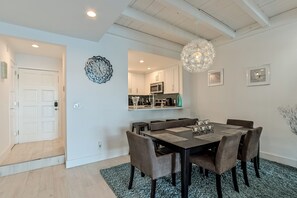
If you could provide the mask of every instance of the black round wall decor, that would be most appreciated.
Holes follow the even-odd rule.
[[[85,64],[85,70],[86,74],[90,80],[96,83],[102,84],[103,83],[107,83],[105,82],[109,81],[112,76],[113,71],[112,66],[109,61],[104,57],[98,56],[94,56],[90,58],[89,58]]]

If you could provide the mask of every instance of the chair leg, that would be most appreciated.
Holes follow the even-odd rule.
[[[172,185],[175,186],[176,186],[176,173],[173,173],[171,174],[172,178]]]
[[[245,183],[249,188],[249,184],[247,174],[247,166],[246,162],[242,161],[241,165],[242,163],[243,174]]]
[[[205,172],[205,176],[208,177],[208,172],[210,172],[206,169],[204,170]]]
[[[151,196],[149,197],[154,198],[155,198],[156,186],[156,179],[151,179]]]
[[[200,174],[203,174],[203,168],[201,167],[199,167],[199,170]]]
[[[218,198],[222,198],[221,182],[221,175],[217,174],[216,175],[216,186],[217,190]]]
[[[141,177],[144,177],[145,175],[142,171],[141,173]]]
[[[128,189],[131,189],[132,187],[134,175],[135,167],[131,165],[130,170],[130,179]]]
[[[256,156],[253,161],[254,161],[254,166],[255,172],[257,177],[260,178],[260,176],[258,168],[258,159]]]
[[[232,177],[235,191],[239,192],[239,187],[238,186],[237,179],[236,166],[232,168]]]

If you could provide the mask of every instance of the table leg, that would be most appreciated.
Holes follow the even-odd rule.
[[[181,153],[181,192],[182,198],[188,198],[188,188],[189,174],[189,162],[190,150],[183,150]]]

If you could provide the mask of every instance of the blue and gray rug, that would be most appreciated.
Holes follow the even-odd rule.
[[[237,176],[240,193],[238,193],[234,190],[231,175],[231,171],[224,173],[222,177],[222,187],[223,197],[238,198],[256,198],[260,197],[271,198],[297,198],[297,169],[266,160],[261,160],[260,179],[255,176],[255,174],[252,163],[248,163],[248,172],[250,187],[247,187],[244,183],[242,172],[239,164],[237,167]],[[140,172],[136,169],[134,177],[133,186],[131,190],[128,190],[128,186],[130,173],[130,164],[126,163],[118,166],[100,170],[101,174],[116,196],[120,198],[150,198],[151,181],[149,177],[141,177]],[[192,177],[192,184],[189,188],[189,197],[192,198],[202,197],[204,198],[217,197],[215,179],[215,175],[210,172],[208,178],[207,178],[200,174],[197,166],[193,166]],[[178,173],[177,178],[177,186],[171,186],[171,177],[169,176],[161,178],[157,180],[156,197],[159,198],[167,198],[180,197],[180,176]]]

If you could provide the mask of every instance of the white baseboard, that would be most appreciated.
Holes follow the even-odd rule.
[[[66,168],[70,168],[96,162],[100,161],[117,157],[125,155],[129,154],[128,153],[128,149],[122,149],[124,150],[112,151],[114,152],[109,152],[99,155],[91,156],[78,159],[70,160],[66,160]],[[265,152],[261,152],[260,155],[261,158],[287,165],[297,168],[297,161],[296,159],[288,158]]]
[[[265,152],[260,152],[260,157],[264,159],[271,160],[269,161],[274,161],[279,163],[291,166],[297,168],[297,159],[288,158],[281,156]]]
[[[66,168],[71,168],[96,162],[117,157],[124,156],[122,155],[127,155],[129,151],[128,152],[128,147],[127,149],[123,149],[109,152],[103,153],[99,155],[90,156],[82,158],[77,159],[69,160],[66,159]]]

